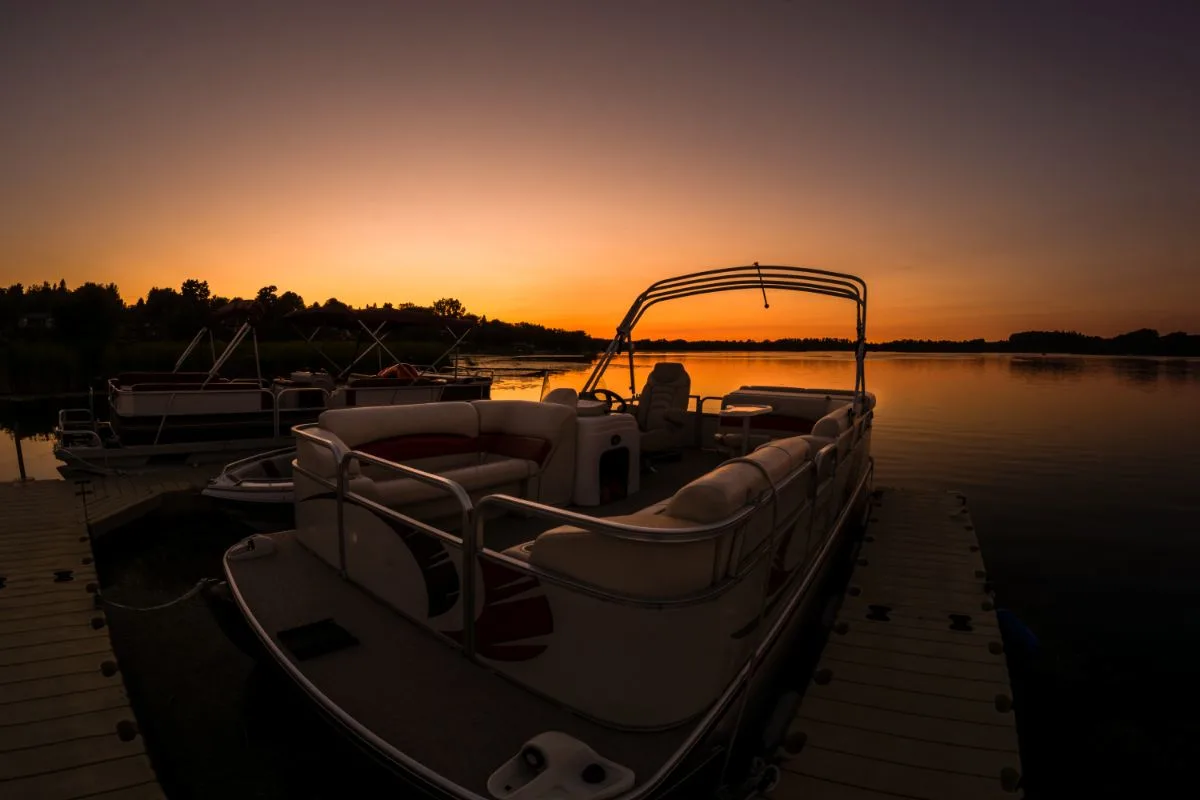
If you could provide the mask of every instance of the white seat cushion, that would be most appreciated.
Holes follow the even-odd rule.
[[[698,542],[671,542],[671,529],[694,527],[696,523],[662,514],[637,513],[631,515],[610,517],[606,520],[659,528],[664,532],[661,543],[622,540],[573,526],[560,526],[542,533],[531,546],[523,548],[532,564],[603,589],[638,597],[672,597],[699,591],[712,584],[714,579],[714,540]]]
[[[812,436],[835,439],[850,427],[849,405],[841,407],[818,420],[814,425],[812,431]]]
[[[351,447],[399,436],[433,433],[475,438],[479,432],[479,416],[470,402],[446,402],[326,410],[319,417],[320,427],[333,433]]]
[[[785,453],[792,469],[797,469],[812,458],[813,454],[809,441],[800,436],[781,439],[775,439],[757,448],[756,452],[770,448]]]
[[[727,463],[693,481],[677,491],[668,504],[666,513],[676,518],[690,520],[696,523],[713,523],[729,518],[769,488],[766,477],[756,467],[743,463]]]
[[[537,471],[538,465],[532,461],[521,459],[502,458],[478,464],[442,471],[440,475],[459,484],[470,493],[518,483],[527,479]],[[450,496],[448,492],[436,486],[405,477],[397,477],[390,480],[377,480],[374,485],[371,499],[386,506],[399,509],[403,506]]]

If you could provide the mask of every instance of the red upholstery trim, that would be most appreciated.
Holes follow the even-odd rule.
[[[354,449],[395,462],[402,463],[409,460],[446,455],[477,453],[481,449],[479,439],[475,437],[447,434],[411,434],[379,440],[356,446]]]
[[[550,442],[541,438],[494,433],[480,435],[480,449],[489,453],[514,458],[531,460],[542,464],[551,451],[552,447]]]
[[[787,431],[799,435],[811,434],[815,421],[802,418],[775,414],[767,414],[750,418],[750,429]],[[742,430],[743,419],[722,418],[718,426],[722,432],[737,432]]]

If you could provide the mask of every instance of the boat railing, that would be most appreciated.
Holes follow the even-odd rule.
[[[316,425],[299,425],[292,428],[295,436],[329,451],[337,465],[335,480],[314,473],[297,464],[296,471],[336,491],[336,510],[339,571],[344,577],[347,573],[346,554],[345,505],[349,500],[385,518],[462,548],[464,566],[475,561],[474,537],[468,534],[473,528],[474,505],[465,488],[448,478],[394,462],[366,453],[346,448],[309,430]],[[448,532],[398,511],[360,493],[351,490],[349,486],[349,472],[351,465],[356,463],[373,465],[440,489],[458,501],[462,536],[458,537]],[[463,637],[460,644],[469,657],[474,654],[474,626],[473,613],[463,613]],[[462,608],[474,609],[475,586],[472,580],[463,580]],[[473,570],[464,571],[473,575]]]
[[[65,439],[69,437],[73,440],[82,439],[86,441],[86,446],[103,447],[103,442],[96,427],[96,423],[91,409],[83,408],[66,408],[58,410],[56,432],[60,441],[65,444]]]
[[[572,511],[505,494],[491,494],[477,501],[475,520],[475,550],[485,552],[485,524],[487,515],[481,512],[488,508],[498,507],[582,529],[611,538],[634,542],[684,544],[715,540],[734,530],[734,540],[722,559],[722,547],[713,548],[712,585],[716,585],[733,572],[733,561],[740,556],[742,535],[746,523],[760,507],[758,503],[744,507],[732,516],[718,522],[670,529],[669,537],[664,536],[664,528],[619,522]],[[525,562],[520,562],[523,567],[580,592],[619,602],[629,602],[629,596],[599,588],[558,574],[548,575],[544,571]],[[658,598],[654,601],[660,605],[684,604],[704,599],[708,593],[704,591],[698,595],[680,598]]]
[[[706,403],[715,400],[719,403],[723,400],[723,396],[696,396],[697,415],[695,443],[697,447],[703,448],[704,407]]]
[[[295,426],[294,435],[329,451],[338,466],[334,482],[297,465],[297,471],[336,491],[339,572],[346,576],[346,543],[345,506],[347,499],[383,517],[461,548],[462,636],[459,642],[466,656],[473,659],[475,651],[475,599],[478,594],[478,556],[484,552],[508,562],[512,561],[501,553],[485,550],[487,509],[499,508],[582,528],[608,537],[627,541],[682,544],[714,540],[734,530],[734,537],[722,558],[722,547],[713,548],[713,590],[726,578],[740,579],[763,555],[773,553],[778,544],[776,527],[786,522],[774,519],[771,534],[749,551],[744,551],[743,540],[749,518],[777,502],[776,494],[816,468],[810,460],[773,486],[771,494],[765,499],[747,504],[725,520],[681,528],[671,528],[667,539],[661,528],[611,520],[504,494],[490,494],[474,502],[462,485],[448,478],[345,447],[308,430],[316,425]],[[383,504],[350,488],[350,467],[354,463],[373,465],[437,488],[456,498],[460,507],[460,537]],[[628,598],[555,574],[553,580],[586,593],[620,601]],[[806,500],[815,505],[818,480],[811,480]],[[672,604],[692,602],[703,597],[663,599]],[[523,567],[542,576],[545,572],[521,561]],[[810,537],[816,509],[813,505],[807,533]]]
[[[254,383],[247,382],[246,388],[232,390],[236,393],[256,394],[268,398],[272,417],[273,439],[283,436],[280,399],[286,395],[304,392],[320,392],[322,396],[322,408],[328,408],[331,392],[323,387],[311,386],[285,387],[276,391],[272,388],[262,386],[261,381]],[[157,445],[177,399],[182,396],[214,396],[210,389],[194,389],[172,390],[168,389],[137,392],[138,396],[165,396],[167,405],[161,415],[154,442]],[[110,381],[109,404],[116,413],[116,396],[132,392],[132,387],[120,387]]]
[[[315,386],[299,386],[295,387],[284,387],[277,392],[267,389],[262,390],[272,397],[273,426],[274,438],[281,438],[281,416],[280,399],[286,395],[307,392],[319,391],[322,396],[322,407],[328,409],[331,392],[323,387]]]
[[[460,484],[447,478],[361,452],[352,450],[342,455],[339,462],[336,485],[337,499],[338,549],[342,574],[346,575],[345,534],[345,503],[348,499],[384,517],[432,536],[461,546],[464,577],[462,585],[463,630],[460,644],[467,658],[473,657],[475,648],[475,630],[474,612],[476,592],[473,567],[476,558],[475,539],[471,534],[474,509],[470,496]],[[455,498],[459,505],[462,536],[456,537],[445,531],[380,503],[359,493],[350,491],[347,485],[350,465],[354,463],[367,463],[392,471],[419,482],[442,490]],[[305,432],[306,437],[320,439]]]
[[[816,553],[812,554],[798,586],[790,592],[781,609],[774,614],[774,620],[759,641],[757,646],[721,694],[671,756],[630,796],[630,800],[647,796],[664,784],[675,765],[682,761],[715,725],[743,692],[744,687],[752,680],[792,618],[796,610],[815,588],[822,566],[830,556],[839,537],[835,534],[849,522],[849,515],[864,490],[870,487],[873,477],[874,460],[869,458],[864,474],[830,528],[829,533]]]

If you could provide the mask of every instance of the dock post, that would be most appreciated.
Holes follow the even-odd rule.
[[[19,427],[19,422],[14,422],[12,434],[16,449],[18,468],[21,483],[27,482],[27,478],[21,442],[21,435]]]

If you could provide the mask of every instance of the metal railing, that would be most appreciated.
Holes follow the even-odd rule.
[[[467,657],[474,657],[474,605],[475,591],[473,567],[475,556],[471,535],[474,507],[470,496],[460,484],[447,478],[358,451],[345,449],[335,442],[312,433],[309,429],[318,426],[309,424],[294,427],[293,432],[296,437],[328,450],[336,463],[336,475],[334,481],[306,469],[297,462],[296,471],[336,491],[339,572],[346,577],[345,503],[348,499],[380,515],[453,544],[461,545],[463,553],[463,573],[469,577],[463,581],[462,593],[463,615],[463,636],[461,644]],[[349,468],[354,463],[372,464],[443,490],[456,499],[459,505],[463,536],[459,537],[402,513],[348,488]]]
[[[245,389],[222,390],[218,392],[204,389],[133,391],[132,387],[122,388],[110,382],[109,405],[112,413],[122,416],[117,407],[117,399],[122,396],[149,397],[166,397],[166,407],[161,414],[154,442],[157,445],[177,399],[189,397],[221,397],[255,395],[260,398],[265,395],[270,401],[273,438],[280,438],[284,435],[281,416],[284,410],[281,406],[280,399],[289,394],[298,394],[304,392],[321,392],[322,404],[318,410],[328,409],[332,393],[323,387],[313,386],[285,387],[279,390],[269,387],[262,387],[261,380],[252,384],[248,381]],[[88,412],[89,423],[94,426],[90,418],[90,411],[83,409],[63,409],[60,413],[60,429],[75,434],[77,430],[63,427],[63,413],[70,411]],[[250,413],[263,410],[260,401],[259,408],[242,412],[227,412],[232,413]],[[98,435],[95,446],[101,446]],[[297,406],[296,411],[306,410]]]
[[[60,443],[64,444],[69,437],[73,440],[80,438],[87,440],[88,446],[103,447],[103,442],[96,427],[96,422],[90,409],[78,408],[65,408],[58,411],[57,422],[54,432]]]
[[[660,527],[629,524],[579,513],[504,494],[486,495],[477,503],[474,534],[479,550],[485,550],[485,515],[480,512],[489,507],[503,507],[562,524],[570,525],[611,538],[634,542],[684,544],[715,540],[736,528],[734,538],[722,564],[721,547],[714,547],[711,579],[714,585],[733,572],[732,560],[738,552],[744,523],[760,508],[757,504],[745,506],[734,515],[717,523],[699,524],[689,527],[672,527],[667,531]],[[631,600],[628,596],[596,587],[558,574],[548,575],[545,571],[524,563],[524,567],[530,571],[581,592],[620,602]],[[663,605],[663,601],[638,597],[638,600]],[[666,605],[674,598],[665,598]]]
[[[648,309],[659,303],[693,296],[731,291],[762,291],[765,303],[767,290],[794,291],[847,299],[855,304],[855,358],[856,362],[855,395],[865,394],[865,373],[863,364],[866,352],[867,286],[862,279],[850,274],[812,268],[770,265],[759,265],[756,261],[753,265],[706,270],[677,276],[657,281],[638,296],[616,329],[616,334],[600,357],[584,385],[583,392],[598,388],[600,380],[617,354],[625,347],[629,355],[630,399],[636,399],[637,388],[634,379],[634,349],[633,330]]]
[[[296,464],[297,471],[337,492],[338,565],[342,574],[346,575],[345,501],[349,500],[382,516],[461,547],[463,630],[461,644],[467,657],[474,657],[474,606],[477,593],[477,558],[482,552],[509,562],[508,556],[485,549],[486,508],[501,507],[564,524],[577,526],[598,534],[628,541],[663,543],[663,528],[604,519],[503,494],[488,495],[475,502],[463,486],[448,478],[343,447],[310,431],[316,424],[294,426],[295,436],[328,450],[337,465],[335,481]],[[349,467],[354,463],[371,464],[441,489],[457,499],[460,511],[461,536],[457,536],[384,505],[371,498],[351,490],[349,486]],[[658,605],[697,602],[721,587],[725,578],[742,578],[744,562],[757,563],[756,552],[769,550],[773,535],[748,553],[742,553],[743,525],[763,507],[760,501],[741,507],[734,515],[717,522],[670,529],[669,542],[682,544],[714,540],[733,530],[737,531],[722,562],[721,548],[714,548],[713,585],[698,597],[650,599],[637,597],[636,602],[649,602]],[[514,561],[529,571],[577,590],[611,600],[630,601],[626,596]],[[773,488],[777,491],[815,468],[807,463]]]
[[[474,606],[478,591],[477,557],[481,554],[514,565],[572,589],[613,601],[672,605],[699,602],[723,590],[725,579],[741,580],[766,553],[773,553],[778,544],[775,531],[752,549],[744,552],[745,525],[764,505],[762,498],[739,509],[734,515],[717,522],[670,529],[669,542],[682,544],[714,540],[733,530],[735,534],[722,558],[722,548],[714,548],[712,582],[708,589],[686,598],[632,598],[545,570],[486,548],[486,509],[504,508],[624,541],[664,543],[663,528],[613,521],[504,494],[492,494],[473,502],[465,487],[449,478],[344,447],[311,431],[316,423],[293,427],[295,435],[328,451],[336,464],[336,478],[331,480],[297,464],[296,470],[337,493],[338,567],[346,575],[345,501],[349,500],[381,516],[462,548],[462,647],[468,658],[475,655]],[[351,464],[370,464],[438,488],[457,499],[462,533],[459,537],[351,490],[349,485]],[[806,502],[813,508],[805,541],[811,538],[818,487],[822,484],[814,462],[810,460],[772,487],[772,497],[806,475],[811,475]],[[801,504],[785,521],[775,520],[773,527],[793,524],[806,507]],[[832,442],[821,451],[837,446]]]
[[[630,797],[643,798],[661,786],[671,772],[709,732],[751,680],[789,622],[802,601],[806,598],[838,538],[837,534],[847,522],[848,515],[856,503],[864,487],[869,486],[873,473],[873,459],[869,459],[863,478],[832,525],[819,551],[813,557],[799,584],[789,597],[749,658],[685,740],[646,782]]]

